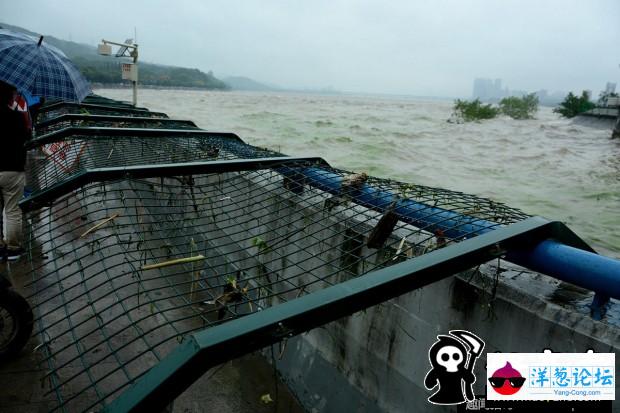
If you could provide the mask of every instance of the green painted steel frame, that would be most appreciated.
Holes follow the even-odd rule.
[[[143,128],[126,128],[104,127],[77,127],[73,126],[43,135],[27,142],[25,146],[27,150],[51,143],[60,141],[69,138],[79,138],[84,136],[97,138],[122,137],[126,136],[134,138],[143,137],[221,137],[230,139],[240,143],[244,143],[238,135],[228,132],[210,132],[198,129],[165,129]]]
[[[57,123],[77,120],[92,121],[113,121],[138,123],[141,122],[159,122],[163,124],[176,123],[183,123],[193,127],[198,127],[192,120],[186,120],[166,118],[139,117],[111,115],[97,115],[75,114],[63,114],[56,117],[45,120],[37,123],[37,129],[48,127]]]
[[[247,316],[186,336],[183,342],[165,358],[136,381],[105,408],[104,412],[146,412],[159,411],[171,402],[210,368],[253,351],[260,349],[390,299],[435,282],[503,255],[509,250],[531,246],[557,235],[557,225],[563,224],[548,221],[540,217],[533,217],[525,220],[376,271]]]
[[[328,165],[321,157],[271,157],[269,158],[241,159],[167,164],[161,164],[103,168],[85,169],[63,181],[59,182],[20,201],[19,206],[24,211],[31,211],[48,205],[60,196],[64,195],[89,183],[103,181],[111,181],[121,179],[139,179],[143,178],[181,176],[188,175],[231,172],[277,168],[289,166],[311,166]]]
[[[121,112],[135,113],[139,113],[141,112],[155,114],[159,116],[169,117],[167,114],[160,112],[153,112],[143,107],[137,107],[122,105],[108,105],[85,103],[80,103],[59,101],[44,105],[40,108],[39,113],[46,113],[46,112],[59,109],[63,107],[74,107],[87,110],[90,109],[113,110]]]

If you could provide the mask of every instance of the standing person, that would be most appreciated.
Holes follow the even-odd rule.
[[[0,251],[8,260],[17,260],[23,252],[22,245],[22,213],[18,203],[24,193],[25,175],[24,171],[26,156],[25,143],[28,138],[28,131],[21,114],[10,107],[15,99],[16,91],[13,86],[0,82],[0,196],[3,202],[3,211],[6,218],[6,225],[0,239]]]

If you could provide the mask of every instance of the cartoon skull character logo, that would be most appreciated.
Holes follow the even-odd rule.
[[[464,358],[464,354],[462,349],[456,346],[450,345],[446,345],[448,346],[440,347],[436,356],[436,361],[439,365],[444,367],[447,372],[458,372],[458,366],[463,363]]]
[[[428,398],[430,403],[445,405],[454,405],[474,400],[474,396],[472,386],[476,379],[473,373],[473,369],[477,358],[481,354],[484,347],[484,342],[471,332],[462,330],[451,330],[449,335],[438,335],[437,340],[429,350],[429,360],[432,367],[425,377],[424,385],[428,390],[439,386],[436,392]]]

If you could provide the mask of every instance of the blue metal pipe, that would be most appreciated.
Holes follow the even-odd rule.
[[[568,246],[553,240],[545,240],[526,251],[511,251],[505,257],[507,261],[588,289],[609,297],[620,299],[620,261]],[[486,233],[502,225],[497,223],[462,215],[454,212],[409,200],[398,200],[395,211],[402,221],[432,233],[439,229],[449,238],[463,239]],[[397,195],[365,184],[349,195],[359,204],[382,213],[393,201],[397,200]],[[305,168],[302,173],[307,184],[337,196],[341,194],[342,178],[337,174],[321,168]],[[280,171],[288,176],[287,171]]]
[[[620,299],[620,261],[559,243],[554,240],[545,240],[527,250],[511,251],[506,255],[506,260],[533,270],[591,290],[613,298]]]
[[[398,196],[388,191],[382,191],[366,184],[350,195],[357,203],[375,211],[383,212],[393,201],[397,200],[395,211],[405,222],[433,233],[437,230],[441,230],[446,237],[458,239],[469,238],[489,231],[501,224],[491,222],[473,217],[462,215],[454,212],[405,199],[397,199]],[[312,186],[334,195],[341,195],[341,178],[338,174],[319,168],[306,168],[303,173],[307,183]]]

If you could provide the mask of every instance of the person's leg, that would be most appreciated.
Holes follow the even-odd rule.
[[[4,249],[5,247],[4,221],[5,216],[4,211],[4,204],[2,187],[0,184],[0,250]]]
[[[5,241],[9,250],[21,249],[22,243],[22,212],[18,205],[18,203],[23,196],[25,181],[25,176],[24,172],[17,172],[10,171],[0,173],[0,186],[2,189],[2,193],[4,204],[4,209],[6,217],[6,232]]]

